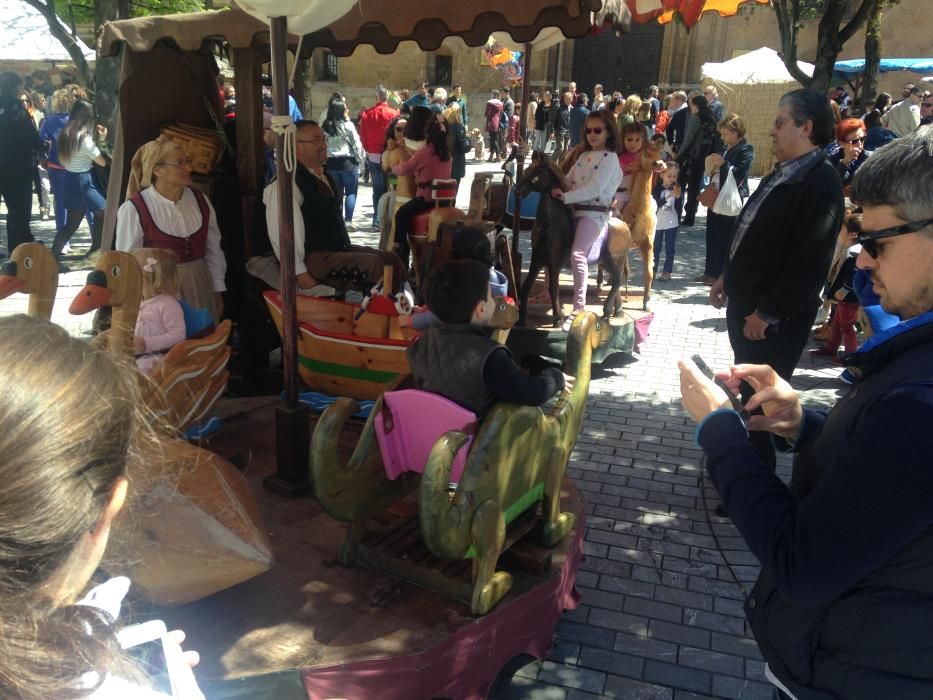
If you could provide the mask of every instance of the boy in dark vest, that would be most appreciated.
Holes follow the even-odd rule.
[[[527,405],[540,405],[571,383],[572,379],[553,367],[546,368],[539,376],[530,376],[514,362],[508,349],[491,338],[488,329],[495,307],[489,283],[489,268],[473,260],[457,260],[440,265],[429,277],[425,287],[425,296],[428,307],[441,321],[430,328],[407,350],[416,388],[440,394],[482,417],[498,400]]]

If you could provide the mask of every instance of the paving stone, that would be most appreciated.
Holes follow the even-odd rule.
[[[676,662],[678,649],[677,644],[652,637],[622,633],[616,635],[615,646],[616,651],[628,654],[672,663]]]
[[[646,683],[628,678],[610,675],[607,679],[604,697],[616,700],[673,700],[673,689],[664,686]]]
[[[683,609],[681,606],[655,601],[632,597],[633,598],[626,598],[623,608],[625,612],[650,618],[669,621],[678,623],[682,621]]]
[[[584,648],[581,653],[578,665],[583,667],[630,677],[641,677],[644,659],[639,657],[600,649],[594,649]]]
[[[745,676],[745,660],[739,657],[712,651],[687,647],[681,647],[679,652],[678,663],[687,666],[739,677]]]
[[[769,684],[760,683],[753,681],[725,676],[713,675],[713,693],[716,697],[740,700],[773,700],[774,694],[774,687]]]
[[[592,669],[546,661],[542,663],[538,678],[540,682],[559,685],[569,688],[575,688],[594,693],[601,693],[605,684],[606,674]],[[584,655],[589,650],[584,650]],[[599,650],[592,650],[591,653]]]
[[[652,637],[668,641],[700,648],[710,648],[710,632],[690,626],[652,619],[649,630]]]
[[[712,677],[710,673],[705,671],[651,660],[647,660],[645,664],[644,679],[650,682],[659,683],[677,688],[707,693],[711,691]]]

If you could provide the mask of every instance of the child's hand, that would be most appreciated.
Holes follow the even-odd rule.
[[[559,188],[555,188],[551,190],[551,196],[556,199],[560,201],[564,201],[564,191]]]
[[[564,390],[567,391],[572,391],[575,383],[575,377],[571,375],[565,374],[567,373],[562,373],[564,380],[564,385],[565,383]]]
[[[139,336],[133,336],[133,344],[134,352],[138,354],[143,354],[146,350],[146,343],[144,338]]]
[[[673,192],[674,198],[680,198],[682,194],[682,190],[680,186],[681,185],[675,185],[673,189]]]
[[[843,301],[847,295],[847,291],[841,288],[834,293],[834,298],[839,301]]]

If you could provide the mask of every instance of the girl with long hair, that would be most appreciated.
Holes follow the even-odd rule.
[[[583,134],[575,162],[568,162],[567,182],[570,189],[566,192],[559,188],[552,190],[551,195],[569,205],[574,205],[575,226],[571,257],[574,286],[573,310],[564,323],[563,330],[568,331],[575,315],[582,312],[585,308],[589,269],[588,265],[598,259],[600,248],[607,232],[613,199],[622,176],[617,154],[619,139],[614,117],[609,110],[599,110],[590,113],[584,123]]]
[[[448,144],[448,126],[442,115],[434,115],[428,124],[426,131],[426,144],[409,159],[393,167],[393,172],[398,176],[413,175],[417,188],[415,197],[400,207],[395,216],[395,245],[400,257],[407,267],[409,255],[408,235],[410,228],[410,220],[416,214],[433,208],[432,181],[436,179],[451,179],[452,161]],[[412,120],[409,120],[408,129],[412,128]],[[412,119],[414,119],[416,110],[412,110]]]
[[[357,197],[359,178],[359,167],[364,157],[363,147],[357,131],[350,119],[346,103],[340,99],[333,99],[329,104],[326,118],[322,126],[327,140],[328,156],[325,169],[332,177],[340,190],[336,195],[344,202],[344,217],[349,230],[353,232],[352,220]]]
[[[702,187],[706,157],[712,153],[723,153],[723,143],[718,131],[718,125],[707,100],[703,95],[692,95],[687,103],[691,114],[690,119],[696,120],[696,126],[692,130],[688,122],[687,132],[676,159],[681,169],[678,181],[686,196],[686,203],[682,225],[693,226],[695,222],[695,215],[699,205],[699,194]]]
[[[96,124],[93,106],[85,100],[77,99],[71,109],[68,122],[59,133],[57,141],[58,158],[66,170],[64,188],[64,206],[68,213],[64,227],[57,231],[51,250],[59,261],[60,271],[69,271],[61,263],[62,250],[76,230],[87,212],[93,212],[94,224],[91,231],[92,243],[88,256],[100,248],[106,198],[99,188],[91,171],[93,165],[106,166],[107,160],[98,147],[96,142],[106,138],[107,128]]]

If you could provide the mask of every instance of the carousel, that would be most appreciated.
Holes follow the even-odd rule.
[[[241,354],[264,352],[260,337],[274,334],[281,341],[284,372],[282,395],[231,396],[231,321],[192,331],[142,381],[148,412],[164,435],[164,449],[133,479],[125,520],[114,529],[104,568],[134,580],[136,620],[157,618],[187,633],[186,647],[199,650],[198,680],[209,698],[483,698],[502,667],[516,655],[545,656],[562,613],[578,604],[574,582],[583,551],[586,503],[565,470],[583,421],[592,365],[615,352],[631,352],[649,316],[650,274],[641,293],[628,297],[621,271],[632,247],[645,254],[640,217],[618,222],[605,263],[610,283],[565,333],[553,328],[562,313],[560,266],[533,250],[524,284],[518,237],[532,228],[538,238],[547,190],[523,223],[521,200],[535,195],[532,173],[550,167],[539,158],[518,173],[510,223],[498,215],[493,183],[479,181],[467,212],[439,204],[415,230],[416,263],[424,275],[450,251],[443,233],[461,219],[489,230],[512,298],[497,300],[494,336],[519,356],[536,353],[558,361],[575,382],[544,409],[500,403],[481,419],[442,397],[409,389],[406,351],[414,332],[399,325],[397,305],[375,293],[363,308],[339,299],[317,300],[296,294],[291,188],[279,188],[281,271],[277,290],[239,279],[230,288],[228,307],[236,310]],[[261,197],[261,110],[258,67],[271,57],[276,115],[287,114],[286,46],[305,56],[316,46],[347,56],[361,42],[389,54],[405,39],[431,50],[447,35],[481,46],[493,32],[505,32],[529,54],[557,26],[564,37],[584,35],[596,26],[622,32],[631,16],[624,2],[531,0],[506,6],[482,1],[468,7],[428,1],[403,7],[386,0],[252,0],[240,9],[110,23],[101,37],[102,54],[122,52],[121,107],[108,198],[104,248],[126,186],[132,154],[169,124],[197,157],[198,130],[210,129],[219,107],[209,41],[223,36],[235,55],[238,108],[228,175],[204,175],[197,184],[215,200],[231,270],[243,270],[259,246],[256,205]],[[105,252],[69,307],[79,315],[106,305],[113,309],[107,351],[128,357],[141,295],[140,267],[133,255]],[[0,296],[28,294],[28,313],[49,318],[56,297],[57,265],[44,245],[26,244],[0,269]],[[551,266],[552,305],[527,303],[542,266]],[[303,401],[305,387],[331,396],[320,414]],[[174,88],[162,101],[145,98],[168,80]],[[276,151],[285,152],[288,127],[277,133]],[[291,177],[280,154],[277,177]],[[635,186],[651,192],[649,179]]]

